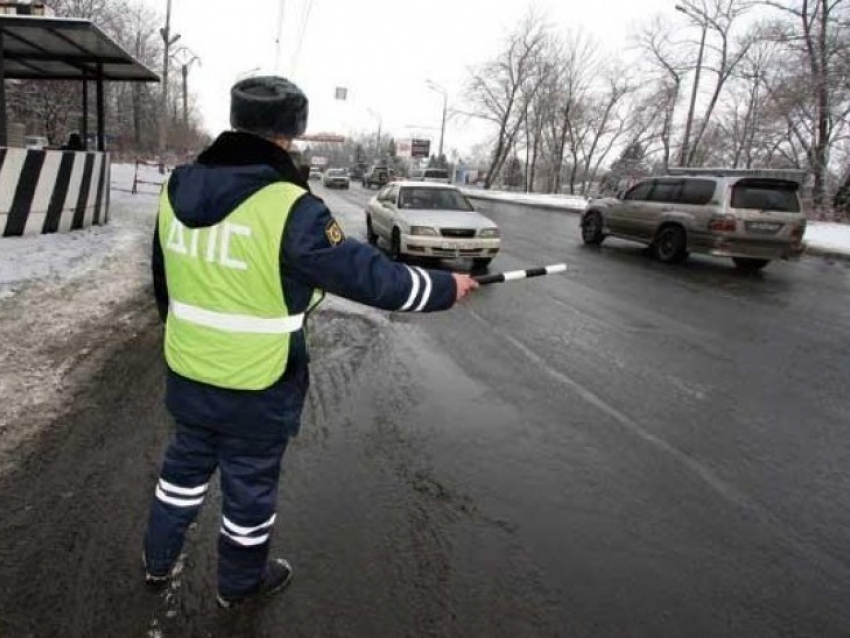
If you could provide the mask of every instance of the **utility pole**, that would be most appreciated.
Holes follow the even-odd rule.
[[[676,4],[675,9],[680,12],[683,13],[702,26],[702,31],[696,66],[694,79],[688,115],[686,122],[685,131],[681,149],[679,166],[685,167],[689,165],[690,145],[690,140],[701,73],[707,34],[708,23],[705,16],[698,17],[689,12],[685,6]]]
[[[160,33],[163,39],[164,46],[163,53],[163,63],[162,86],[160,110],[159,135],[158,148],[162,170],[165,164],[165,156],[168,138],[168,126],[169,114],[168,109],[169,85],[170,47],[180,39],[180,34],[171,35],[171,29],[170,25],[171,15],[172,0],[167,0],[166,22],[164,28],[160,28]]]
[[[200,58],[185,47],[181,47],[177,53],[184,52],[191,56],[187,61],[181,64],[182,84],[182,96],[183,126],[186,132],[189,127],[188,114],[188,76],[191,65],[196,62],[201,65]]]
[[[441,86],[430,80],[427,80],[426,83],[429,88],[439,93],[443,96],[443,101],[442,118],[440,138],[439,144],[438,159],[443,157],[444,139],[447,111],[447,91]]]
[[[382,119],[380,115],[373,110],[369,108],[368,112],[378,119],[378,125],[376,145],[376,161],[379,162],[381,158],[381,151],[380,146],[382,123]]]

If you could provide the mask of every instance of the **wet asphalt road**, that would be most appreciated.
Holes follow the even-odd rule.
[[[0,636],[245,636],[850,636],[850,435],[849,430],[850,270],[814,258],[797,264],[773,264],[760,276],[740,276],[726,262],[697,258],[675,268],[654,263],[636,246],[612,241],[599,250],[581,248],[574,214],[506,209],[491,214],[503,229],[504,250],[492,267],[503,270],[566,260],[570,274],[488,287],[453,312],[418,317],[328,310],[315,320],[313,385],[302,434],[287,454],[274,548],[292,560],[297,573],[290,592],[259,607],[225,615],[213,604],[217,494],[213,493],[186,548],[185,568],[173,589],[159,596],[144,593],[136,571],[144,517],[169,421],[158,401],[162,380],[156,321],[148,304],[134,307],[139,327],[74,401],[79,413],[44,436],[16,474],[0,483],[0,503],[8,514],[0,523]],[[350,235],[363,235],[361,211],[368,194],[355,185],[350,192],[326,194]]]

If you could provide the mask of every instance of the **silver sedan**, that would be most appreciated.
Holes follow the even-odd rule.
[[[394,259],[401,260],[406,256],[437,259],[471,258],[475,269],[485,269],[500,250],[500,232],[495,223],[475,210],[469,202],[457,188],[441,184],[414,182],[398,182],[387,186],[370,200],[366,212],[367,240],[373,244],[385,244]]]

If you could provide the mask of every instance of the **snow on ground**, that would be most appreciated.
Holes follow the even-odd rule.
[[[107,256],[127,250],[128,246],[145,238],[149,241],[156,209],[157,186],[142,185],[138,194],[130,194],[134,172],[134,165],[113,165],[111,216],[109,224],[72,232],[21,238],[0,238],[0,299],[15,295],[27,282],[35,280],[56,282],[81,276],[96,269]],[[140,173],[144,180],[161,182],[163,178],[155,168],[142,167]]]
[[[132,194],[133,166],[113,166],[113,189],[109,225],[69,233],[27,238],[0,238],[0,473],[14,465],[18,458],[16,447],[59,418],[70,405],[73,391],[110,351],[110,346],[119,343],[137,330],[140,317],[150,315],[152,303],[143,302],[150,284],[150,248],[157,203],[157,187],[149,187],[146,193]]]
[[[850,255],[850,225],[831,222],[809,222],[805,234],[805,242],[810,248],[814,248],[822,252]]]
[[[132,195],[134,165],[113,165],[110,224],[69,233],[26,238],[0,238],[0,475],[19,462],[18,447],[49,425],[60,423],[66,409],[72,407],[74,390],[96,371],[106,356],[139,329],[143,321],[156,321],[151,290],[150,258],[159,189],[164,177],[154,168],[141,168],[143,180],[157,183],[140,186],[139,193]],[[361,207],[341,200],[337,208],[346,233],[362,238],[365,231]],[[361,315],[372,321],[386,321],[381,313],[333,297],[322,308]]]

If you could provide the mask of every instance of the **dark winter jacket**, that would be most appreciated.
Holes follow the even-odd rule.
[[[182,223],[191,228],[207,227],[219,223],[248,198],[269,184],[280,181],[293,183],[308,191],[293,205],[284,231],[280,257],[281,279],[290,313],[297,314],[307,310],[314,289],[319,289],[368,305],[387,310],[416,310],[426,312],[447,309],[455,302],[456,290],[452,276],[444,272],[410,268],[390,261],[382,253],[366,243],[347,238],[334,244],[326,230],[335,221],[321,199],[309,193],[309,187],[285,151],[263,139],[246,133],[228,132],[221,135],[193,164],[176,168],[168,182],[168,197],[176,215]],[[179,421],[229,432],[238,431],[247,437],[270,438],[296,433],[308,385],[308,354],[303,330],[291,336],[289,359],[285,372],[279,381],[263,391],[243,391],[223,389],[187,379],[169,369],[167,382],[166,403],[169,411]],[[168,312],[168,287],[158,230],[154,238],[152,266],[155,294],[161,317],[165,320]]]

